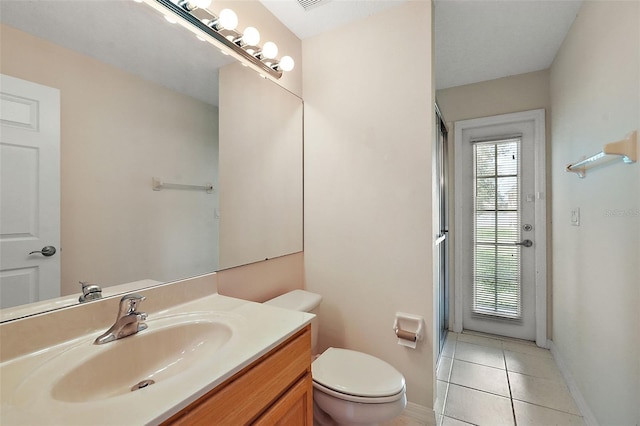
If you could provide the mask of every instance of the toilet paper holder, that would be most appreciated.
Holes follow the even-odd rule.
[[[424,318],[420,316],[401,312],[397,312],[396,315],[393,328],[398,339],[406,340],[412,342],[416,342],[423,339]]]

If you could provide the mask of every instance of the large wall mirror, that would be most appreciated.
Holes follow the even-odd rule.
[[[2,164],[0,299],[4,319],[18,318],[25,303],[37,301],[44,311],[77,302],[81,281],[99,284],[106,296],[131,283],[149,286],[302,251],[302,100],[273,82],[263,78],[178,25],[170,25],[161,14],[146,5],[132,1],[48,1],[2,0],[0,14],[0,65],[3,114],[0,152]],[[31,85],[58,90],[59,102],[59,139],[58,154],[51,157],[60,169],[49,178],[38,149],[19,145],[46,126],[48,100],[37,101],[31,106],[19,91],[29,92]],[[46,223],[47,216],[58,226],[59,240],[40,239],[53,225]],[[52,257],[34,253],[51,244],[58,250]],[[59,193],[46,193],[46,182],[59,182]],[[166,184],[161,190],[153,190],[153,177]],[[31,129],[26,123],[35,117],[41,122]],[[16,114],[7,111],[19,104]],[[42,206],[53,203],[49,211]]]

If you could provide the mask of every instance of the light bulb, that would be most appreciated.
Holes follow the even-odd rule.
[[[256,46],[259,43],[260,39],[260,35],[258,30],[254,27],[248,27],[243,31],[242,40],[246,45]]]
[[[289,56],[286,56],[282,57],[278,65],[281,70],[285,71],[290,71],[294,68],[295,64],[294,60]]]
[[[233,10],[229,9],[223,9],[220,13],[218,21],[218,24],[220,28],[228,30],[233,30],[237,27],[238,23],[238,18],[236,14]]]
[[[278,52],[278,48],[276,44],[270,41],[265,43],[262,49],[262,56],[269,59],[273,59],[277,56]]]

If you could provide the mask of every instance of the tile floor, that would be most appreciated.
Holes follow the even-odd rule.
[[[435,404],[437,426],[474,425],[511,425],[518,426],[585,425],[578,409],[550,352],[537,347],[532,343],[468,333],[459,334],[449,333],[437,371],[437,400]]]

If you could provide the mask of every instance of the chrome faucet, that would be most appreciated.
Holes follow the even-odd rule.
[[[120,301],[118,316],[114,324],[104,333],[95,340],[93,344],[103,344],[132,335],[147,328],[147,325],[144,321],[148,318],[146,313],[137,311],[138,304],[146,298],[138,294],[130,294],[122,297]]]
[[[82,303],[102,298],[101,288],[98,285],[80,281],[82,288],[82,294],[79,298],[79,302]]]

